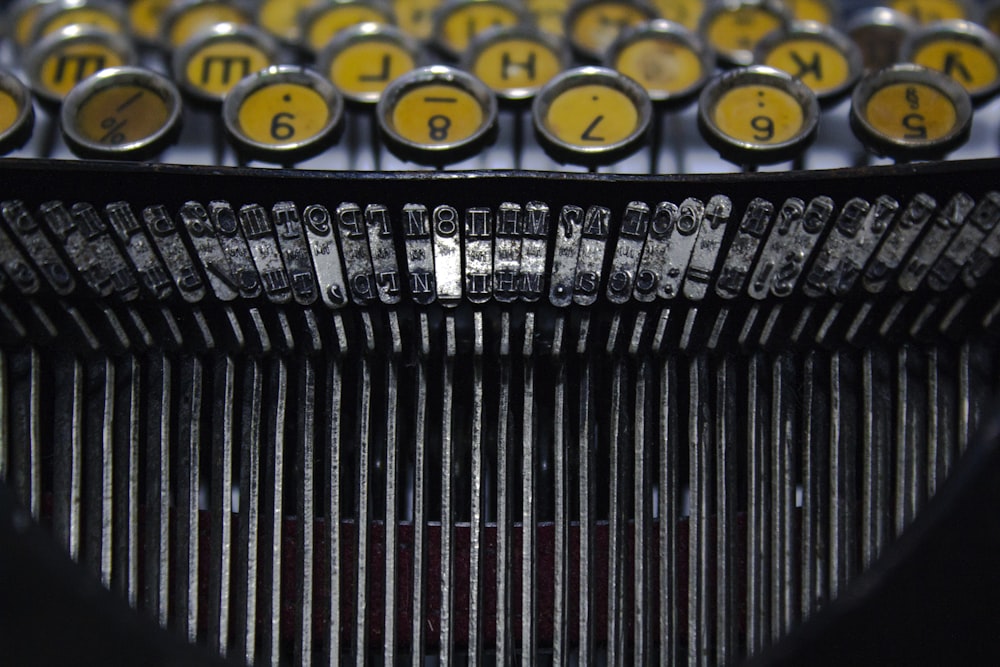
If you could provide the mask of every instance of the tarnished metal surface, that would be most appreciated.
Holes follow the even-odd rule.
[[[584,200],[462,203],[263,199],[259,203],[185,198],[178,204],[89,206],[75,201],[4,202],[5,286],[0,303],[0,474],[74,558],[134,607],[184,638],[252,664],[402,663],[719,664],[757,654],[842,593],[922,511],[966,447],[997,381],[995,273],[986,270],[996,218],[995,193],[971,189],[936,211],[930,195],[752,197],[715,194],[603,206]],[[49,246],[64,253],[73,288],[59,292],[9,222],[35,213]]]

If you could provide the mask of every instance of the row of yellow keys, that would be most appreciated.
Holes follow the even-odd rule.
[[[48,106],[60,106],[64,135],[74,151],[83,156],[145,158],[154,155],[175,135],[182,104],[174,82],[191,102],[220,106],[231,141],[244,156],[290,164],[321,151],[338,137],[344,104],[378,105],[376,115],[385,142],[400,156],[427,164],[447,165],[486,146],[497,117],[497,98],[509,106],[531,100],[535,131],[546,150],[559,161],[591,166],[611,162],[642,146],[654,117],[652,107],[677,108],[700,94],[699,124],[703,135],[725,158],[747,166],[797,156],[815,133],[820,109],[855,90],[853,129],[875,152],[903,159],[939,157],[963,141],[971,121],[971,102],[983,103],[1000,90],[1000,44],[990,31],[970,21],[949,21],[918,29],[912,17],[931,19],[967,16],[974,11],[956,0],[911,0],[857,14],[842,32],[831,26],[840,16],[829,0],[798,0],[783,5],[764,0],[710,4],[689,0],[648,4],[618,0],[585,0],[561,7],[562,0],[517,4],[508,0],[400,0],[392,7],[367,0],[328,2],[260,2],[253,11],[238,3],[206,0],[169,3],[140,0],[124,6],[87,0],[17,3],[8,11],[8,24],[35,96]],[[0,150],[21,140],[32,104],[16,77],[0,76]],[[157,45],[168,54],[174,81],[148,71],[128,68],[138,60],[132,40]],[[864,71],[900,58],[948,75],[903,66],[854,86]],[[445,60],[458,60],[462,67],[419,67],[428,53],[416,36],[429,41]],[[314,68],[284,65],[290,44],[306,53]],[[711,79],[717,59],[727,66],[764,64]],[[607,67],[567,69],[576,62],[600,62]],[[76,84],[102,69],[85,87]],[[995,24],[989,11],[982,20]]]
[[[319,0],[262,0],[252,3],[221,1],[134,0],[116,8],[112,2],[98,9],[74,11],[75,16],[56,18],[44,30],[83,21],[94,23],[111,30],[129,29],[135,37],[147,43],[161,43],[175,47],[187,40],[196,30],[208,23],[255,23],[277,38],[290,43],[301,43],[305,36],[304,24],[313,26],[316,34],[309,37],[312,46],[319,46],[320,33],[367,21],[396,23],[403,31],[417,39],[428,40],[447,30],[464,31],[470,18],[481,25],[510,25],[528,15],[541,30],[556,36],[566,35],[565,18],[574,2],[570,0],[524,0],[523,5],[508,3],[479,3],[476,9],[448,13],[446,19],[436,23],[435,17],[448,2],[444,0],[405,0],[326,2]],[[711,14],[718,3],[709,0],[650,0],[646,2],[586,3],[592,6],[602,4],[603,20],[594,9],[576,17],[579,25],[570,26],[569,34],[586,31],[588,26],[607,24],[609,20],[630,24],[650,18],[651,13],[696,31],[707,12]],[[984,9],[964,0],[888,0],[880,4],[910,17],[920,23],[957,19],[980,21],[995,32],[1000,29],[1000,13],[996,2]],[[39,36],[38,19],[51,11],[46,5],[55,4],[54,0],[24,0],[13,3],[7,18],[11,36],[22,49]],[[830,25],[837,25],[842,18],[836,0],[782,0],[781,6],[793,19],[815,21]],[[747,23],[746,16],[738,20]]]

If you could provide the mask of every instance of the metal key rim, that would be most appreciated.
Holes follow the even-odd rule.
[[[10,72],[0,69],[0,91],[10,95],[18,106],[18,114],[8,129],[0,132],[0,154],[20,147],[27,139],[34,121],[34,113],[30,91],[24,83]],[[11,145],[6,151],[2,146],[10,141]]]
[[[848,69],[848,76],[840,85],[822,93],[815,93],[822,107],[843,99],[856,83],[862,74],[863,66],[860,50],[854,42],[847,35],[832,27],[815,21],[794,21],[786,31],[776,31],[764,37],[754,50],[754,58],[757,63],[764,64],[767,58],[775,48],[790,39],[814,40],[829,45],[843,55]]]
[[[163,144],[170,140],[179,127],[182,111],[181,97],[175,85],[167,78],[153,71],[138,67],[126,66],[105,69],[86,79],[75,87],[66,98],[62,106],[60,119],[62,131],[68,143],[83,153],[104,156],[144,156],[156,153]],[[75,120],[79,111],[92,96],[108,88],[119,85],[135,85],[148,90],[158,96],[167,108],[167,119],[161,128],[145,138],[117,146],[110,147],[96,142],[79,132]]]
[[[998,76],[991,84],[978,91],[969,93],[974,104],[983,104],[1000,92],[1000,39],[982,26],[967,20],[949,20],[926,25],[909,34],[901,46],[900,59],[907,62],[912,62],[918,51],[927,44],[942,36],[980,48],[991,56],[998,69]]]
[[[41,84],[41,75],[46,61],[59,45],[70,40],[83,43],[101,43],[117,53],[123,61],[123,67],[133,66],[137,60],[136,52],[131,43],[126,37],[91,27],[76,25],[71,25],[48,35],[28,50],[25,59],[24,70],[31,84],[32,89],[42,102],[57,106],[65,100],[54,94]]]
[[[819,103],[814,93],[803,82],[780,70],[762,65],[756,65],[730,71],[717,77],[704,88],[698,101],[698,123],[706,140],[727,159],[727,155],[756,156],[757,160],[735,160],[739,164],[765,164],[783,161],[792,157],[815,136],[820,116]],[[796,135],[783,142],[765,145],[741,140],[724,133],[717,127],[711,115],[724,94],[737,87],[756,84],[773,87],[791,95],[802,108],[803,114],[802,127]]]
[[[222,109],[223,120],[227,133],[239,144],[238,148],[256,157],[261,157],[266,160],[278,157],[284,160],[305,157],[311,153],[322,151],[329,143],[336,139],[336,131],[341,126],[344,108],[343,97],[329,81],[313,70],[295,65],[273,65],[243,79],[226,95]],[[329,113],[327,121],[319,131],[305,140],[279,145],[258,142],[246,136],[241,127],[239,116],[242,105],[253,93],[277,83],[289,83],[303,86],[317,93],[326,102]]]
[[[229,3],[218,0],[174,0],[170,5],[161,18],[160,33],[159,39],[161,47],[166,50],[168,54],[175,49],[178,49],[191,40],[198,34],[212,28],[202,28],[189,37],[184,43],[177,45],[173,43],[173,32],[177,24],[187,12],[195,9],[202,5],[217,4],[242,15],[244,22],[236,23],[228,21],[234,25],[253,25],[253,18],[245,9],[241,3]],[[219,26],[224,23],[215,23]]]
[[[682,104],[691,100],[702,88],[715,70],[715,53],[700,35],[678,23],[661,18],[626,29],[610,47],[604,59],[604,66],[615,70],[615,62],[623,50],[634,43],[650,36],[658,37],[673,42],[689,49],[698,56],[702,69],[702,76],[688,88],[672,93],[646,90],[651,100],[656,103]]]
[[[470,73],[445,65],[431,65],[412,70],[394,81],[386,88],[376,107],[376,116],[384,136],[392,144],[407,154],[427,157],[435,155],[446,163],[464,156],[468,150],[473,149],[491,133],[495,127],[498,115],[498,105],[496,97],[488,86]],[[460,140],[436,144],[424,144],[412,141],[397,132],[391,119],[396,104],[409,91],[427,84],[437,84],[450,85],[471,95],[479,104],[483,114],[483,120],[478,129],[469,136]]]
[[[912,17],[897,10],[884,6],[877,6],[864,9],[852,13],[845,26],[844,31],[849,34],[859,29],[869,27],[876,27],[896,28],[902,31],[911,31],[917,29],[919,25]]]
[[[32,42],[32,35],[34,27],[34,22],[37,22],[38,15],[45,6],[57,0],[16,0],[5,7],[0,14],[4,24],[0,28],[0,35],[9,40],[17,50],[26,49]],[[19,24],[30,10],[37,12],[23,42],[18,37]]]
[[[908,34],[917,29],[918,25],[913,18],[896,10],[886,7],[872,7],[854,13],[844,27],[844,33],[857,44],[862,53],[862,60],[866,71],[877,69],[880,64],[892,64],[880,59],[878,63],[872,64],[865,60],[871,55],[862,44],[862,40],[869,41],[864,38],[871,31],[883,34],[889,32],[897,37],[892,42],[900,46]],[[894,50],[892,57],[892,63],[898,59],[898,50]]]
[[[753,47],[746,49],[739,49],[727,53],[717,50],[708,38],[708,32],[714,21],[724,13],[750,9],[761,11],[773,15],[781,24],[775,29],[781,31],[786,29],[791,20],[790,12],[777,0],[720,0],[707,7],[700,20],[697,32],[701,35],[705,35],[706,42],[716,51],[717,58],[723,66],[738,67],[747,67],[752,65],[754,61]]]
[[[46,38],[53,33],[43,34],[49,22],[61,12],[89,7],[106,14],[118,22],[122,29],[126,29],[128,24],[122,7],[117,4],[93,0],[55,0],[44,3],[33,25],[28,43],[36,43]],[[79,26],[92,28],[106,34],[116,34],[123,37],[122,33],[114,33],[85,24],[74,24],[65,27]]]
[[[538,42],[550,50],[558,59],[562,69],[566,69],[571,61],[568,50],[560,39],[533,26],[517,25],[518,26],[497,27],[486,30],[474,37],[461,59],[460,66],[472,74],[478,57],[489,47],[509,39],[519,39]],[[535,96],[544,84],[534,86],[517,87],[493,91],[497,96],[507,101],[520,101],[527,100]]]
[[[642,23],[655,20],[660,16],[660,12],[647,0],[575,0],[569,4],[569,7],[563,19],[564,32],[565,38],[574,50],[583,57],[592,61],[603,61],[606,54],[592,49],[585,45],[578,43],[573,37],[575,23],[579,16],[594,6],[605,3],[610,4],[616,4],[628,6],[646,15],[648,19]]]
[[[535,128],[547,146],[569,162],[576,164],[602,164],[612,162],[629,153],[648,131],[652,118],[652,103],[644,88],[637,82],[623,74],[605,67],[585,66],[565,71],[550,81],[537,95],[532,106],[532,115]],[[550,106],[558,96],[576,86],[581,81],[588,84],[604,85],[625,95],[635,107],[638,116],[636,126],[628,136],[611,144],[596,146],[582,146],[564,141],[548,128],[546,117]]]
[[[516,16],[516,25],[529,24],[530,19],[522,3],[515,0],[445,0],[433,14],[433,46],[452,59],[458,61],[464,54],[447,41],[444,35],[444,29],[450,14],[471,4],[493,5],[504,8]]]
[[[220,23],[198,33],[174,52],[171,62],[171,68],[182,90],[195,100],[204,104],[213,105],[222,104],[225,95],[221,96],[209,93],[196,86],[190,84],[186,72],[190,60],[213,43],[230,41],[248,45],[261,51],[272,64],[277,59],[279,51],[277,40],[256,27],[232,23]]]
[[[945,154],[963,143],[968,137],[972,119],[972,105],[970,97],[963,87],[949,76],[935,70],[909,63],[904,63],[880,70],[863,78],[856,86],[851,98],[850,123],[856,134],[861,133],[867,140],[866,145],[882,154],[892,157],[912,159],[928,159]],[[956,122],[950,133],[939,139],[929,140],[887,138],[875,129],[867,119],[865,109],[872,94],[883,87],[897,83],[917,83],[934,87],[952,102],[956,116]]]
[[[326,2],[320,2],[302,11],[299,16],[298,22],[300,34],[298,46],[304,50],[314,54],[318,58],[332,42],[338,40],[343,33],[365,23],[372,23],[382,26],[395,26],[396,22],[395,13],[392,6],[382,0],[330,0]],[[358,6],[380,14],[384,17],[384,21],[367,20],[360,24],[344,28],[336,33],[326,44],[323,48],[314,50],[309,42],[310,32],[314,23],[329,12],[352,6]]]
[[[359,43],[375,39],[398,45],[411,54],[415,64],[420,61],[421,50],[416,40],[394,25],[371,22],[364,22],[342,30],[317,54],[316,70],[324,75],[328,73],[337,57],[349,48]],[[355,93],[341,89],[339,92],[349,101],[367,105],[376,104],[382,96],[384,92]]]

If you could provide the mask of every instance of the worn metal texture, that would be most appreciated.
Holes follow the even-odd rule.
[[[997,208],[989,177],[970,171],[960,193],[937,181],[937,166],[886,168],[876,184],[865,169],[832,179],[786,177],[783,183],[748,175],[729,181],[623,179],[613,188],[588,176],[550,181],[519,200],[493,192],[503,178],[472,173],[460,197],[445,197],[447,176],[398,177],[426,194],[402,197],[363,177],[343,177],[338,187],[299,174],[255,194],[224,174],[189,181],[190,173],[163,167],[166,190],[132,202],[77,196],[95,174],[70,168],[81,183],[56,194],[39,189],[20,169],[0,163],[9,180],[0,232],[5,283],[0,296],[0,478],[32,519],[46,527],[69,558],[147,621],[233,661],[255,664],[598,663],[722,664],[759,656],[801,626],[856,598],[855,582],[915,526],[971,451],[997,386],[997,272],[991,265]],[[44,264],[58,252],[71,282],[54,284]],[[29,247],[14,225],[26,215],[37,221]],[[120,174],[138,193],[149,174]]]

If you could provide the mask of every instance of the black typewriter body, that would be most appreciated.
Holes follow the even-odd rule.
[[[15,664],[452,664],[697,664],[988,663],[995,659],[1000,583],[989,558],[1000,545],[997,410],[1000,220],[1000,107],[993,101],[975,112],[971,142],[951,159],[908,163],[869,157],[850,132],[846,103],[823,112],[815,145],[791,161],[753,171],[732,167],[699,139],[694,110],[663,111],[640,150],[607,167],[564,167],[543,152],[525,106],[501,106],[497,144],[446,168],[421,168],[388,152],[368,109],[347,107],[344,135],[334,147],[291,168],[247,160],[226,143],[217,111],[188,104],[179,142],[159,162],[74,159],[59,132],[56,113],[39,105],[32,138],[0,162],[0,633]]]

